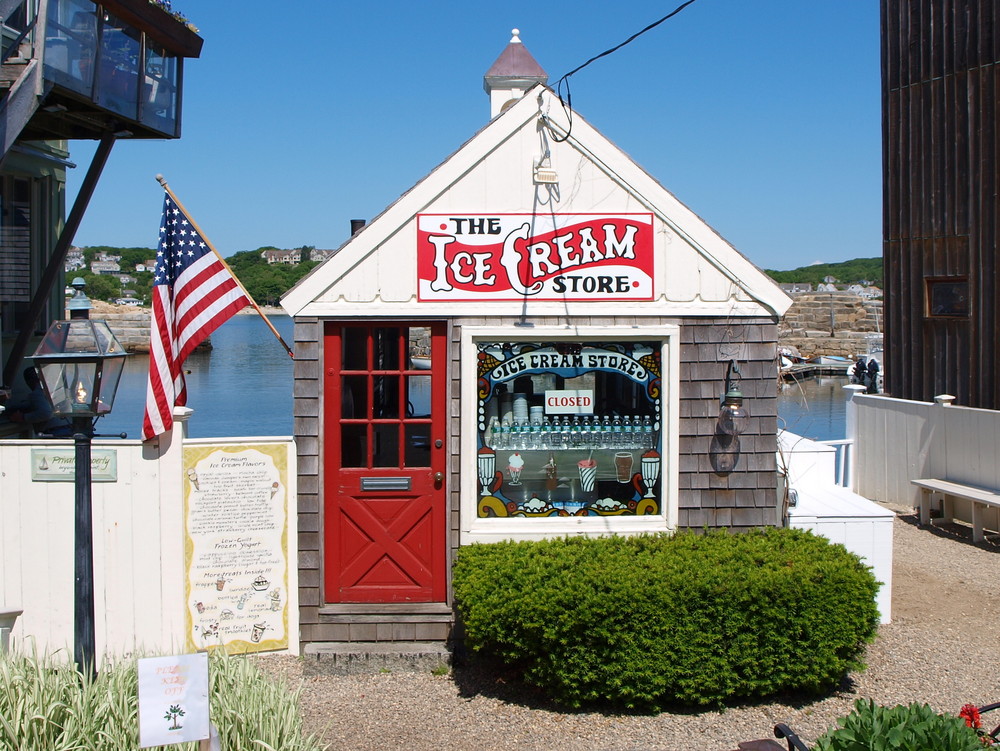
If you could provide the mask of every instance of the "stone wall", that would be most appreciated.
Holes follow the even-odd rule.
[[[881,300],[866,300],[852,293],[844,292],[816,292],[794,295],[792,305],[779,324],[779,344],[796,348],[805,357],[820,355],[837,355],[850,358],[866,352],[868,335],[881,332],[883,325],[883,308]]]

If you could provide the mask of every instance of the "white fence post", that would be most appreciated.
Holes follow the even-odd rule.
[[[843,387],[846,393],[845,435],[846,443],[843,449],[846,455],[846,471],[842,475],[842,485],[855,492],[855,459],[858,455],[857,443],[858,439],[857,422],[857,405],[853,398],[857,395],[866,392],[866,388],[858,384],[850,384]]]

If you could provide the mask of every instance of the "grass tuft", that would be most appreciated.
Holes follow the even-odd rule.
[[[110,662],[93,679],[78,672],[73,665],[58,662],[52,658],[16,653],[0,654],[0,749],[44,749],[50,751],[92,750],[111,751],[138,747],[137,661],[133,659]],[[319,751],[322,747],[314,736],[303,736],[301,717],[298,707],[299,692],[266,677],[250,659],[219,653],[210,656],[210,698],[212,719],[219,733],[222,749],[266,749],[270,751]],[[168,748],[196,751],[198,743],[177,744]]]

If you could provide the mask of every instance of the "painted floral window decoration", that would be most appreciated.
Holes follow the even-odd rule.
[[[967,726],[974,729],[979,735],[984,746],[993,746],[996,742],[993,736],[987,731],[983,729],[980,712],[976,705],[970,703],[962,706],[958,716],[964,720]]]

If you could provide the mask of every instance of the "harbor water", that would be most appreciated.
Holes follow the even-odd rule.
[[[195,410],[188,427],[190,437],[289,436],[293,429],[292,404],[293,362],[259,316],[246,314],[235,316],[212,335],[212,350],[193,353],[185,363],[189,407]],[[845,438],[845,377],[813,378],[779,385],[778,402],[779,428],[816,440]],[[133,355],[128,358],[112,413],[98,421],[98,434],[127,433],[129,438],[140,438],[148,372],[148,355]],[[276,315],[269,318],[286,342],[292,343],[293,323],[287,315]],[[752,412],[752,399],[746,404]]]
[[[293,430],[292,401],[293,361],[262,319],[256,314],[240,314],[229,320],[211,335],[212,349],[193,353],[184,364],[188,396],[187,403],[194,411],[189,423],[189,435],[194,438],[217,437],[290,436]],[[96,432],[103,435],[126,432],[129,438],[140,438],[145,406],[149,359],[147,355],[132,355],[127,359],[112,413],[97,421]],[[290,347],[293,341],[293,322],[286,314],[268,317]]]

